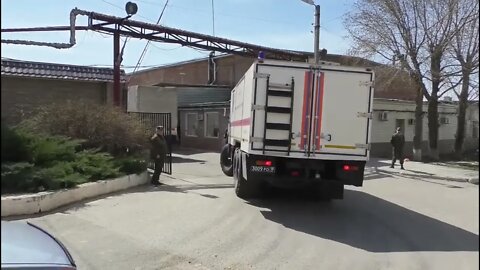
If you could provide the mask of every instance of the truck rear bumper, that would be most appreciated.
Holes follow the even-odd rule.
[[[264,181],[273,186],[289,188],[303,188],[310,185],[319,184],[323,182],[327,183],[347,185],[362,186],[363,182],[365,161],[322,160],[302,159],[296,159],[284,157],[274,157],[255,155],[247,155],[247,165],[248,179],[253,178],[259,181]],[[265,167],[262,167],[262,164],[269,164]]]

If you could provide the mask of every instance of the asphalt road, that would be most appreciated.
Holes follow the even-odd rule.
[[[234,196],[232,179],[223,175],[219,167],[217,154],[207,153],[184,156],[175,158],[174,170],[176,179],[161,176],[166,185],[159,188],[143,187],[80,204],[29,220],[53,233],[70,249],[80,269],[318,269],[363,269],[367,270],[384,269],[449,269],[479,269],[479,191],[477,185],[418,178],[403,178],[377,172],[371,167],[362,188],[347,188],[344,200],[324,203],[306,199],[303,193],[278,192],[267,200],[244,201]]]

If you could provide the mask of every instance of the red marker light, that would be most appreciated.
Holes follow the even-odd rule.
[[[300,172],[298,171],[292,171],[291,174],[291,176],[298,177],[300,174]]]
[[[273,165],[273,162],[268,160],[264,161],[262,160],[258,160],[260,161],[256,161],[256,165],[261,166],[265,166],[269,167]]]
[[[346,171],[358,171],[359,167],[358,166],[344,165],[343,166],[343,170]]]

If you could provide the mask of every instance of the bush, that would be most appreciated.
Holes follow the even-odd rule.
[[[93,150],[86,150],[79,153],[76,160],[73,165],[73,169],[77,172],[85,176],[90,180],[100,180],[117,177],[121,175],[118,166],[113,161],[113,157],[107,153],[98,153]]]
[[[2,121],[1,126],[1,159],[2,163],[5,162],[17,162],[24,161],[28,160],[27,138],[21,135],[15,130],[8,128]]]
[[[59,161],[74,161],[76,157],[76,151],[79,147],[82,141],[78,140],[71,140],[71,139],[59,136],[51,137],[42,136],[38,136],[31,139],[31,141],[28,146],[28,149],[30,153],[31,162],[38,166],[47,166],[51,164],[55,163]]]
[[[127,174],[139,174],[143,172],[147,169],[147,164],[146,160],[142,158],[130,157],[125,157],[127,158],[123,158],[115,160],[115,162],[119,168],[120,172]]]
[[[85,176],[75,172],[73,162],[58,162],[49,167],[40,169],[34,172],[32,176],[35,189],[40,190],[54,190],[64,188],[70,188],[82,183],[88,182]]]
[[[147,144],[148,135],[144,127],[138,119],[123,112],[119,109],[111,106],[101,105],[91,103],[83,101],[69,102],[42,107],[35,116],[21,123],[22,128],[40,133],[44,133],[64,136],[72,138],[85,140],[84,144],[85,148],[97,148],[115,155],[124,154],[127,148],[131,154],[143,149]]]
[[[1,193],[36,192],[46,190],[54,190],[64,188],[70,188],[85,182],[114,178],[126,174],[139,173],[146,170],[146,162],[142,152],[131,156],[114,159],[111,154],[103,152],[98,149],[81,150],[82,140],[75,140],[62,136],[49,136],[45,134],[35,133],[25,127],[10,129],[2,125],[2,152]]]
[[[18,192],[27,191],[29,186],[35,189],[33,184],[32,174],[34,165],[26,162],[20,162],[18,163],[2,163],[1,168],[1,193],[14,193]]]

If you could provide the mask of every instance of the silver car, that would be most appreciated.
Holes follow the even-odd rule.
[[[56,269],[69,270],[76,269],[75,263],[71,255],[63,244],[49,233],[35,225],[24,221],[1,221],[1,269],[33,269],[37,270]]]

